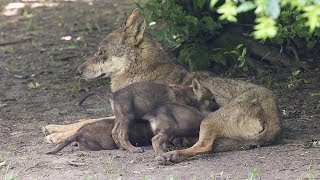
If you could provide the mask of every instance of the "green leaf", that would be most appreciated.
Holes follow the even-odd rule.
[[[214,22],[212,18],[213,17],[208,16],[204,16],[200,21],[200,25],[201,29],[207,32],[210,32],[216,30],[214,29],[218,29],[218,27],[217,23]]]
[[[215,6],[218,1],[219,0],[210,0],[210,8],[213,8]]]
[[[249,1],[245,1],[243,2],[238,6],[237,11],[238,13],[247,12],[252,10],[258,6],[253,2]]]
[[[300,72],[300,70],[294,70],[292,73],[293,76],[297,76]]]
[[[41,86],[41,84],[37,82],[35,83],[34,83],[31,82],[27,84],[27,87],[30,89],[35,89]]]
[[[269,17],[260,17],[256,19],[257,24],[254,27],[255,31],[253,33],[255,38],[258,39],[262,39],[264,40],[268,38],[274,38],[277,33],[277,27],[274,25],[276,24],[275,20]]]
[[[312,48],[316,45],[317,41],[318,40],[311,40],[307,41],[307,46],[308,48]]]
[[[320,96],[320,92],[312,92],[311,91],[310,96],[315,97],[316,96]]]
[[[304,8],[303,9],[305,12],[303,14],[304,17],[308,19],[307,20],[306,25],[309,26],[309,31],[312,32],[314,31],[316,27],[320,27],[320,5],[309,5],[311,6],[307,6]]]
[[[235,16],[237,15],[237,8],[235,4],[230,0],[226,0],[224,4],[218,8],[217,12],[222,15],[218,18],[221,20],[225,20],[225,19],[231,22],[236,22],[237,20]]]

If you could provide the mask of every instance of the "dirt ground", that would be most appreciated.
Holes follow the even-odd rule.
[[[76,105],[79,99],[87,90],[97,89],[108,91],[108,80],[101,80],[86,82],[76,77],[74,73],[77,67],[84,61],[85,57],[93,53],[98,44],[113,28],[122,23],[121,18],[125,17],[135,6],[129,1],[118,1],[114,0],[98,1],[35,1],[28,0],[9,4],[3,2],[0,17],[0,178],[12,176],[16,179],[154,179],[247,179],[255,169],[259,172],[258,179],[320,179],[320,153],[319,148],[305,148],[304,143],[312,139],[320,138],[320,96],[311,96],[310,93],[319,92],[320,86],[319,65],[295,78],[289,78],[291,73],[283,71],[267,76],[250,78],[249,80],[274,90],[278,98],[283,126],[283,135],[279,144],[247,151],[228,152],[197,156],[181,163],[169,166],[157,165],[154,159],[154,153],[150,147],[146,147],[146,151],[141,154],[133,154],[120,150],[98,151],[99,152],[78,151],[76,147],[69,146],[57,155],[44,155],[55,146],[45,142],[41,127],[47,124],[60,124],[72,122],[78,119],[101,117],[111,114],[110,107],[108,103],[102,99],[92,97],[81,107]],[[298,86],[293,85],[298,82]]]

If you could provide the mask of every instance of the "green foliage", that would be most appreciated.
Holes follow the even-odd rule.
[[[146,16],[147,23],[156,30],[155,34],[158,39],[162,41],[169,47],[180,51],[179,56],[180,61],[188,64],[190,70],[195,70],[207,68],[214,64],[227,64],[225,59],[230,59],[230,54],[225,51],[239,51],[235,46],[233,50],[222,50],[218,51],[206,46],[215,40],[224,30],[228,26],[233,26],[237,23],[244,23],[252,26],[253,31],[250,35],[257,39],[261,39],[264,42],[269,39],[273,42],[277,43],[281,46],[288,39],[301,38],[305,40],[308,47],[313,47],[317,44],[320,33],[320,0],[219,0],[183,0],[179,1],[173,0],[148,0],[143,3],[138,0],[135,0],[136,5],[143,11]],[[231,53],[233,62],[242,70],[246,70],[245,61],[245,54],[239,53]]]
[[[194,43],[189,45],[185,45],[181,50],[179,54],[179,58],[180,62],[187,64],[190,70],[193,71],[198,70],[202,70],[207,68],[211,65],[215,63],[220,65],[225,66],[228,64],[234,64],[234,69],[239,69],[245,71],[248,69],[245,56],[246,56],[247,49],[243,44],[239,44],[239,45],[235,47],[225,48],[215,48],[215,49],[199,44]],[[233,62],[229,62],[230,58]]]

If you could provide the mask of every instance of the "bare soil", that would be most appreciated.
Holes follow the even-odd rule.
[[[44,155],[55,146],[45,142],[41,127],[47,124],[60,124],[72,122],[78,119],[102,117],[111,114],[110,107],[105,100],[93,97],[88,100],[84,106],[76,106],[77,102],[85,90],[99,89],[108,92],[108,80],[100,80],[89,82],[82,81],[74,75],[76,68],[84,61],[85,57],[92,54],[100,41],[114,28],[121,23],[123,18],[134,9],[134,5],[129,1],[118,1],[114,0],[102,1],[44,1],[22,1],[23,4],[11,4],[3,3],[0,18],[0,179],[13,174],[17,179],[170,179],[247,179],[255,168],[259,171],[258,179],[320,179],[320,153],[319,148],[305,148],[304,143],[312,139],[320,138],[320,96],[311,96],[310,93],[319,92],[320,84],[319,65],[295,78],[290,80],[290,71],[280,71],[268,76],[252,77],[248,80],[267,87],[274,91],[278,98],[283,126],[283,133],[280,142],[276,145],[245,151],[239,151],[219,153],[197,156],[183,162],[169,166],[157,165],[154,159],[154,153],[151,147],[146,147],[146,151],[141,154],[134,154],[121,150],[114,150],[93,152],[87,151],[78,151],[76,147],[69,146],[57,155]],[[298,82],[298,86],[293,86],[294,82]]]

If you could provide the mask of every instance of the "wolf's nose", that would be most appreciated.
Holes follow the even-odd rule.
[[[83,72],[81,68],[78,68],[76,71],[76,75],[80,75],[78,76],[82,75]]]

